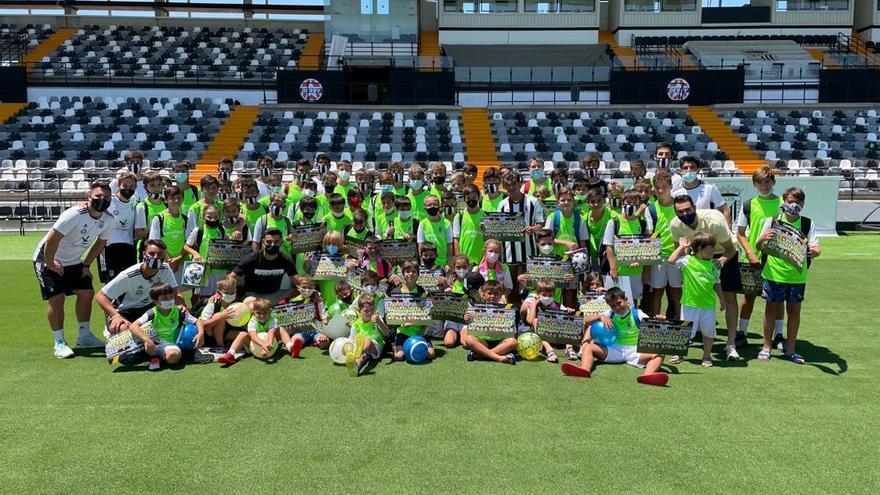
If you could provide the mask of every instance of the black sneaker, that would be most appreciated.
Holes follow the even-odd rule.
[[[469,350],[467,353],[467,361],[470,362],[475,361],[476,359],[474,352]]]
[[[786,341],[782,334],[776,334],[773,339],[772,347],[775,348],[781,352],[784,351]]]
[[[742,347],[746,345],[747,345],[747,336],[745,332],[739,331],[736,334],[735,339],[735,343],[736,347]]]
[[[508,360],[508,364],[515,365],[516,365],[516,358],[515,354],[511,353],[509,353],[505,356]]]

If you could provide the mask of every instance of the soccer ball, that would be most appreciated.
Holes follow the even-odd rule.
[[[589,268],[589,262],[586,252],[580,251],[572,254],[571,261],[574,273],[581,273],[586,272]]]
[[[249,344],[249,349],[252,355],[258,358],[265,359],[270,357],[274,355],[277,350],[279,345],[279,341],[275,340],[270,348],[268,353],[264,351],[259,345],[252,341]],[[268,333],[264,332],[261,332],[257,335],[264,340],[268,337]]]
[[[329,356],[336,364],[345,364],[345,360],[346,354],[353,351],[355,345],[352,339],[345,337],[341,337],[332,341],[332,342],[329,348]]]
[[[187,285],[196,286],[201,285],[202,278],[205,270],[203,265],[199,263],[191,263],[186,268],[182,276],[182,284]]]
[[[427,342],[423,337],[416,335],[410,337],[404,342],[403,349],[405,358],[408,363],[413,364],[418,364],[425,360],[428,354],[428,349],[429,347]]]
[[[615,343],[617,338],[617,332],[615,328],[607,329],[599,319],[591,324],[590,329],[590,333],[592,340],[598,344],[606,347]]]
[[[198,333],[198,330],[194,324],[186,324],[179,332],[176,344],[181,350],[191,350],[195,349],[195,345],[194,340]]]
[[[243,303],[231,303],[227,309],[231,311],[231,315],[227,317],[226,322],[233,327],[243,327],[247,324],[251,317],[251,310]]]
[[[526,332],[518,336],[517,341],[517,350],[520,356],[527,360],[534,360],[539,357],[541,349],[541,339],[535,332]]]

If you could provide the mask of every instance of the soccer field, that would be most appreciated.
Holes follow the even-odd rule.
[[[507,366],[483,362],[467,363],[463,349],[440,350],[434,363],[418,366],[384,361],[357,380],[316,350],[307,348],[295,363],[285,356],[270,364],[247,358],[228,370],[214,364],[148,372],[145,366],[130,370],[108,366],[102,352],[62,361],[52,357],[51,338],[29,256],[40,236],[3,235],[0,239],[0,298],[3,302],[0,336],[0,439],[0,493],[252,493],[285,492],[330,493],[403,492],[512,493],[876,493],[880,482],[879,388],[875,380],[880,349],[877,336],[880,236],[862,235],[821,239],[823,254],[811,267],[798,349],[809,363],[800,367],[775,356],[769,363],[756,360],[762,303],[756,308],[743,361],[702,369],[695,347],[686,363],[665,367],[673,373],[666,389],[637,385],[637,369],[621,365],[600,365],[591,380],[565,378],[556,365],[540,361]],[[68,339],[76,337],[72,303],[68,300]],[[94,306],[92,329],[100,329],[103,314]]]

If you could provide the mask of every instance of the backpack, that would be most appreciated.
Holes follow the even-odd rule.
[[[164,215],[160,214],[168,210],[164,210],[158,214],[154,217],[157,218],[159,222],[159,236],[161,239],[164,235]],[[180,213],[183,220],[184,227],[184,231],[186,231],[188,220],[187,216]],[[196,245],[200,244],[201,237],[198,244]]]
[[[204,231],[204,227],[198,227],[197,231],[195,243],[195,248],[198,249],[201,245],[203,238]],[[222,241],[227,239],[225,228],[221,225],[218,229],[220,232]],[[245,227],[246,229],[246,224]]]
[[[260,217],[259,222],[263,223],[264,230],[268,228],[268,212]],[[290,221],[286,216],[282,216],[287,230],[287,234],[289,234],[292,228],[292,225]],[[255,229],[256,231],[256,224]]]
[[[810,218],[801,216],[801,225],[800,230],[802,234],[805,238],[808,238],[812,223]],[[781,215],[776,216],[772,217],[771,224],[771,228],[779,222]],[[762,265],[765,265],[767,260],[768,255],[764,252],[762,255]],[[812,260],[808,255],[806,259],[807,265],[808,270]]]
[[[580,237],[580,231],[581,219],[579,210],[574,208],[573,213],[573,222],[576,240],[579,244],[582,240]],[[560,228],[561,222],[561,213],[558,209],[553,212],[553,229],[554,236],[555,238]]]

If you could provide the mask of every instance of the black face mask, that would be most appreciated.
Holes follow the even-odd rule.
[[[497,193],[498,191],[498,184],[492,183],[488,183],[484,185],[484,189],[487,193],[492,194]]]
[[[144,256],[144,262],[147,268],[153,270],[160,268],[162,261],[162,257],[156,257]]]
[[[246,199],[247,204],[254,205],[252,204],[257,204],[257,197],[255,196],[247,196]]]
[[[436,258],[423,258],[423,265],[427,267],[433,267],[436,261]]]
[[[238,218],[240,217],[234,216],[227,216],[226,218],[228,223],[231,224],[237,224],[238,222]]]
[[[467,200],[466,203],[469,208],[476,208],[480,201],[471,199],[472,200]]]
[[[120,189],[120,195],[127,200],[131,198],[135,193],[136,191],[133,189]]]
[[[278,254],[280,250],[280,246],[274,245],[268,246],[270,245],[265,245],[267,246],[264,246],[265,253],[270,255],[274,255]]]
[[[207,227],[216,228],[220,226],[220,221],[218,220],[212,220],[214,221],[209,220],[205,220],[205,224]]]
[[[157,200],[162,198],[162,194],[160,193],[147,193],[148,198],[150,199]]]
[[[441,185],[445,183],[445,177],[433,177],[432,180],[433,183],[437,185]]]
[[[612,208],[619,208],[621,204],[621,199],[619,198],[610,198],[610,204]]]
[[[350,294],[346,297],[340,297],[339,299],[346,303],[350,305],[352,303],[353,299],[353,295],[351,294]]]
[[[99,212],[104,212],[110,207],[111,203],[110,199],[104,198],[95,198],[90,200],[90,204],[92,208]]]
[[[438,215],[440,210],[439,207],[431,207],[425,209],[426,213],[430,216],[434,216]]]
[[[371,192],[373,188],[372,184],[366,183],[359,183],[359,187],[362,192],[366,193]]]
[[[265,177],[269,177],[271,174],[271,169],[267,167],[263,167],[265,168],[261,168],[261,176]]]
[[[686,225],[692,225],[696,220],[697,216],[697,212],[684,213],[686,214],[677,213],[677,217]]]
[[[668,168],[670,163],[670,159],[668,158],[659,158],[657,161],[659,169],[660,168]]]
[[[220,171],[218,172],[219,180],[222,181],[229,181],[231,178],[231,173],[226,171]]]

